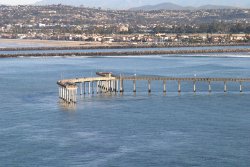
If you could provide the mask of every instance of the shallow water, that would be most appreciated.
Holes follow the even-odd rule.
[[[62,78],[66,78],[86,76],[94,76],[96,71],[110,71],[130,75],[154,75],[188,77],[239,77],[250,77],[250,58],[223,57],[219,58],[209,57],[182,57],[150,56],[146,57],[64,58],[8,58],[0,60],[0,143],[0,166],[92,166],[174,166],[245,166],[249,166],[250,146],[250,110],[250,83],[244,83],[244,92],[239,94],[239,85],[235,83],[228,83],[229,93],[223,93],[223,83],[212,83],[213,92],[209,95],[207,83],[197,83],[198,93],[192,93],[192,84],[188,82],[182,82],[182,93],[178,96],[177,89],[177,83],[173,82],[167,83],[167,95],[162,94],[162,82],[152,82],[152,93],[148,95],[146,82],[137,82],[137,95],[132,94],[132,83],[125,82],[125,93],[121,95],[87,95],[83,97],[78,96],[78,105],[69,107],[59,101],[56,81]]]

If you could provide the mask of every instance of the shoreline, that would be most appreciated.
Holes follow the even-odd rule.
[[[167,43],[161,43],[153,44],[155,43],[145,44],[147,43],[143,44],[137,43],[139,44],[125,43],[107,43],[95,42],[73,41],[64,41],[42,40],[29,40],[7,39],[0,39],[0,44],[10,45],[12,47],[2,47],[1,46],[0,51],[19,51],[40,50],[81,50],[102,49],[119,49],[126,48],[124,49],[133,48],[172,48],[177,47],[175,48],[182,47],[201,47],[231,46],[250,46],[250,43],[205,43],[189,44]],[[12,45],[16,45],[17,47],[12,46]],[[27,45],[25,46],[20,46],[22,45]]]
[[[99,56],[97,57],[114,56],[137,56],[156,55],[162,55],[181,54],[194,54],[213,53],[243,53],[250,52],[250,48],[248,49],[218,49],[210,50],[212,49],[206,50],[182,50],[154,51],[134,51],[114,52],[86,52],[66,53],[42,53],[22,54],[0,54],[0,58],[6,58],[25,57],[54,57],[58,56],[63,57],[71,57],[69,56],[75,57],[79,56],[94,57]]]

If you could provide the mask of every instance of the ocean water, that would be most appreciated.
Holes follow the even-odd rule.
[[[86,58],[82,57],[66,58],[8,58],[0,60],[0,166],[22,167],[37,166],[56,166],[61,167],[76,166],[93,167],[97,166],[106,167],[126,167],[130,166],[137,167],[187,166],[218,167],[233,167],[237,166],[246,167],[250,166],[250,83],[244,83],[244,92],[240,93],[238,83],[228,83],[228,93],[223,93],[223,83],[212,83],[212,93],[208,93],[208,85],[204,83],[197,83],[197,94],[192,93],[192,83],[182,82],[182,94],[177,94],[177,82],[167,82],[167,94],[162,94],[162,82],[152,82],[152,94],[147,94],[147,82],[137,82],[137,94],[132,93],[132,82],[125,82],[125,94],[111,94],[78,96],[78,104],[69,106],[58,99],[58,88],[56,84],[58,79],[88,76],[94,76],[96,71],[110,71],[118,74],[135,75],[154,75],[184,77],[235,77],[250,77],[250,58],[233,54],[220,57],[192,57],[164,56]]]

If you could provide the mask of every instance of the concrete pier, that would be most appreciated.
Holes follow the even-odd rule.
[[[94,88],[94,84],[96,84],[96,94],[105,93],[116,93],[117,91],[124,92],[124,81],[133,81],[133,87],[131,90],[136,93],[136,81],[148,81],[148,92],[151,93],[151,81],[163,81],[163,90],[164,94],[167,91],[166,86],[167,81],[178,81],[178,92],[181,93],[181,81],[189,82],[193,82],[193,91],[195,92],[197,91],[196,82],[204,82],[208,83],[208,91],[212,92],[211,85],[212,82],[220,82],[224,83],[224,92],[228,92],[227,85],[228,82],[235,82],[240,84],[240,92],[244,91],[243,90],[243,82],[250,82],[250,78],[193,78],[182,78],[172,77],[150,76],[118,76],[111,73],[97,72],[97,77],[89,77],[70,79],[61,80],[57,82],[59,89],[58,88],[59,94],[59,98],[69,103],[76,103],[77,99],[78,84],[80,88],[80,95],[86,94],[86,83],[88,83],[88,94],[95,94]]]

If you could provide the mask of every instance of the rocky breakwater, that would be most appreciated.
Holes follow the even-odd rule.
[[[35,53],[27,54],[23,53],[17,54],[0,54],[0,58],[17,57],[43,57],[68,56],[84,56],[89,57],[94,56],[92,57],[99,56],[131,56],[150,55],[163,55],[180,54],[184,54],[182,55],[189,54],[197,54],[216,53],[231,53],[250,52],[250,48],[242,48],[240,49],[211,49],[191,50],[165,50],[139,51],[124,51],[104,52],[85,52],[59,53],[61,52],[55,53]]]
[[[58,47],[26,47],[6,48],[0,48],[0,51],[19,51],[38,50],[82,50],[101,49],[115,49],[134,48],[172,48],[177,47],[175,48],[182,47],[199,47],[204,48],[202,47],[207,47],[222,46],[220,47],[227,46],[250,46],[250,43],[206,43],[187,44],[165,43],[162,44],[160,43],[156,44],[139,44],[135,45],[131,44],[119,44],[109,45],[105,45],[99,46],[101,45],[93,46],[78,46],[64,47],[66,46]]]

